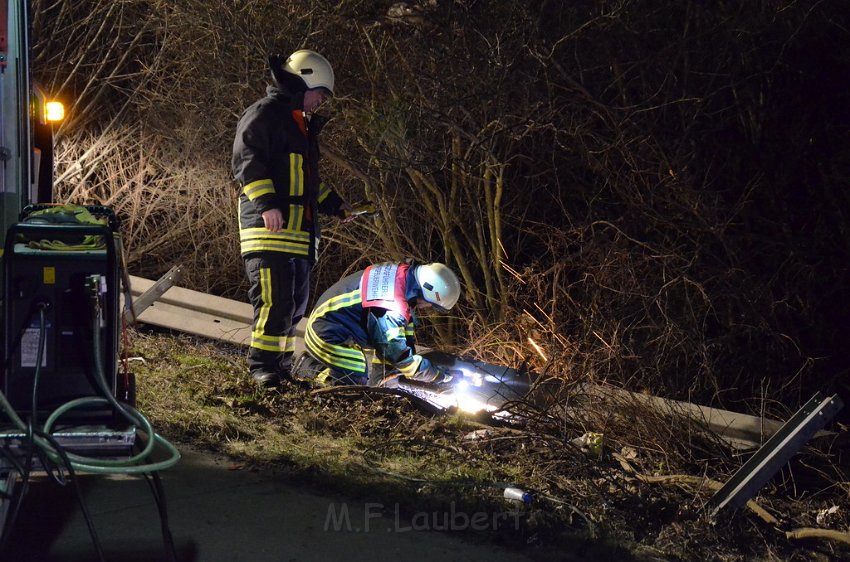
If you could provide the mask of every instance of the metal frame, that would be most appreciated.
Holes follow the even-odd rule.
[[[789,461],[791,457],[809,441],[815,433],[828,423],[843,406],[841,399],[836,395],[827,398],[818,392],[785,423],[714,495],[707,504],[708,517],[713,517],[724,507],[740,508],[768,482],[779,469]]]

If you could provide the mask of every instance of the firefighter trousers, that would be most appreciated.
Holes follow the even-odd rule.
[[[295,348],[295,327],[305,314],[309,296],[310,274],[313,262],[307,259],[291,258],[271,253],[263,253],[244,258],[246,273],[250,283],[249,298],[253,308],[253,324],[248,356],[248,366],[252,373],[262,371],[288,376]]]

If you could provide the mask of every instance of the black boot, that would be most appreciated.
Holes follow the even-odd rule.
[[[277,387],[281,382],[281,374],[277,371],[264,368],[258,368],[250,372],[253,379],[262,386],[269,388]]]
[[[281,374],[279,365],[282,357],[282,353],[268,351],[255,348],[249,348],[248,355],[248,363],[249,371],[253,379],[259,384],[265,387],[269,388],[278,386],[281,381]]]

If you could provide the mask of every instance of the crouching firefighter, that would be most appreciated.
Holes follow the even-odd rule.
[[[460,295],[460,283],[454,272],[444,264],[434,263],[423,265],[400,263],[381,263],[345,277],[328,289],[319,299],[307,322],[305,337],[306,352],[295,365],[296,376],[311,379],[314,385],[381,384],[387,372],[426,382],[440,383],[447,376],[426,358],[416,354],[414,344],[415,311],[430,307],[445,313],[456,304]],[[373,350],[377,376],[370,377],[365,351]]]

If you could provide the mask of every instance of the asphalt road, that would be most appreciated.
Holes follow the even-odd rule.
[[[393,506],[376,501],[352,501],[299,487],[278,476],[240,469],[227,459],[182,449],[183,458],[177,466],[161,473],[171,533],[179,562],[368,561],[395,559],[410,562],[475,561],[528,561],[528,557],[484,542],[485,533],[474,533],[496,523],[510,525],[509,512],[469,514],[452,512],[399,515]],[[116,562],[151,562],[166,559],[160,520],[151,489],[142,477],[83,475],[78,480],[107,561]],[[41,476],[30,488],[8,544],[0,556],[3,562],[77,562],[99,560],[72,485],[61,486]]]

